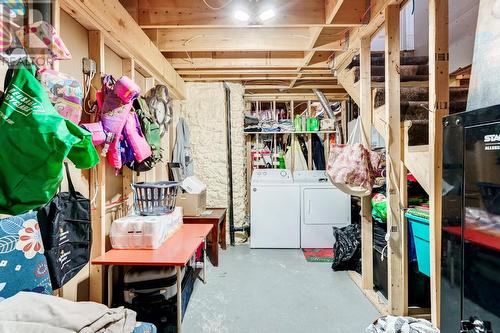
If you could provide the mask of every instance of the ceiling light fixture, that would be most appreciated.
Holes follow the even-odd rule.
[[[271,8],[266,10],[259,15],[259,19],[262,21],[266,21],[271,19],[275,17],[275,11]]]
[[[249,21],[250,17],[251,16],[247,13],[241,10],[236,10],[234,14],[235,19],[237,19],[239,21],[245,22]]]

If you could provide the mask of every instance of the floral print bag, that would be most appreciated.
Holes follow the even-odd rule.
[[[7,217],[0,220],[0,301],[16,294],[21,291],[29,291],[49,294],[53,293],[46,259],[44,256],[44,249],[36,212],[30,212],[20,215]]]
[[[335,144],[331,145],[327,168],[327,173],[332,183],[342,191],[350,195],[363,197],[371,194],[376,175],[378,171],[381,158],[381,154],[369,150],[359,143],[352,144],[351,142],[357,130],[359,130],[360,117],[358,117],[355,128],[347,144],[343,145],[339,145]]]

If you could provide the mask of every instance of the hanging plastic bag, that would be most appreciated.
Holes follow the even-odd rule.
[[[332,269],[336,271],[353,270],[361,273],[361,229],[359,225],[355,224],[352,224],[342,228],[333,227],[334,242],[333,249],[333,258]]]
[[[90,200],[86,198],[80,193],[75,191],[71,178],[67,163],[65,163],[69,192],[60,192],[46,205],[39,210],[37,215],[41,230],[45,253],[50,274],[53,289],[59,289],[74,276],[88,263],[90,256],[90,248],[92,237],[92,231],[90,219]]]
[[[20,214],[39,207],[45,204],[55,195],[62,180],[62,164],[65,158],[69,158],[79,169],[87,169],[96,165],[99,161],[98,155],[91,141],[91,134],[58,114],[55,110],[45,90],[35,76],[36,69],[34,65],[26,66],[20,64],[16,70],[5,93],[5,97],[0,107],[0,141],[2,145],[0,152],[0,213],[15,215]]]
[[[375,180],[376,171],[379,167],[381,156],[377,153],[369,150],[359,143],[353,144],[352,141],[360,129],[360,117],[358,117],[355,127],[350,136],[348,143],[344,145],[331,145],[327,168],[327,173],[330,179],[335,186],[342,191],[350,195],[361,197],[371,195],[373,185]]]
[[[295,142],[295,147],[289,147],[285,155],[285,165],[289,166],[290,168],[293,164],[295,170],[297,171],[308,170],[308,167],[307,162],[302,151],[299,143],[297,139]],[[294,160],[292,165],[292,163],[292,149],[294,149]]]

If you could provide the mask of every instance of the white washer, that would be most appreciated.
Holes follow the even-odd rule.
[[[318,171],[296,171],[293,176],[295,184],[299,187],[300,192],[301,210],[301,248],[331,248],[333,245],[333,236],[332,227],[342,227],[351,224],[351,203],[350,196],[337,189],[330,181],[325,171]]]
[[[292,173],[288,170],[267,169],[265,170],[255,170],[252,175],[251,192],[251,233],[250,244],[251,248],[300,248],[300,195],[298,187],[293,182]]]

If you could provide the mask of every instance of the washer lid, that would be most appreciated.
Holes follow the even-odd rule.
[[[252,184],[260,184],[267,183],[265,184],[273,183],[271,184],[277,183],[275,184],[287,183],[285,184],[293,183],[293,179],[291,171],[286,169],[257,169],[253,171],[252,178]]]
[[[329,178],[325,170],[310,170],[308,171],[298,171],[294,172],[293,177],[295,183],[300,183],[305,184],[303,183],[324,184],[329,184],[330,182]]]

